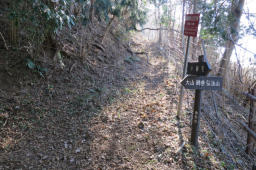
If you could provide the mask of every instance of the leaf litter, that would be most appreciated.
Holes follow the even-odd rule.
[[[81,77],[79,72],[73,70],[70,78],[73,82],[65,83],[69,80],[64,80],[65,84],[46,84],[47,92],[39,88],[39,95],[35,95],[36,99],[30,96],[19,98],[19,95],[8,113],[4,111],[0,118],[5,121],[12,122],[1,128],[0,169],[119,169],[203,169],[226,169],[230,166],[225,162],[225,158],[219,149],[218,142],[209,137],[200,136],[200,149],[196,150],[189,144],[190,132],[191,107],[192,99],[188,97],[192,93],[186,92],[187,103],[184,107],[184,117],[180,120],[176,118],[180,77],[176,73],[174,65],[159,53],[155,52],[157,48],[156,44],[137,38],[134,42],[133,51],[149,50],[150,59],[148,64],[145,56],[139,56],[129,62],[123,62],[125,67],[112,69],[108,76],[103,74],[101,78],[107,78],[105,82],[98,81],[91,84]],[[208,131],[207,126],[203,123],[203,132]],[[51,94],[46,100],[48,95],[50,86]],[[111,73],[119,73],[111,77]],[[88,74],[87,79],[94,76]],[[33,95],[33,89],[28,94]],[[15,113],[15,116],[10,116],[10,113]],[[209,146],[215,143],[215,147]],[[20,121],[11,120],[15,118]]]

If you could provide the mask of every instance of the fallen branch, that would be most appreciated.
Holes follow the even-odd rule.
[[[129,53],[133,56],[134,56],[134,52],[128,47],[126,47],[124,46]]]
[[[254,101],[256,101],[256,96],[254,96],[248,93],[242,93],[245,95],[249,98],[253,100]]]
[[[181,146],[176,150],[176,155],[178,153],[182,150],[186,143],[184,141]]]
[[[76,68],[77,63],[76,62],[73,64],[72,65],[70,68],[69,72],[71,73],[74,68],[75,66]]]
[[[6,119],[3,125],[3,127],[5,127],[8,121],[8,119]]]
[[[240,121],[238,122],[250,133],[252,137],[256,140],[256,132],[255,132],[248,127],[244,122]]]
[[[0,100],[4,102],[12,103],[16,103],[14,99],[12,98],[7,98],[0,96]]]
[[[146,54],[147,56],[147,52],[133,52],[138,55]]]
[[[93,46],[100,50],[104,53],[105,49],[104,48],[101,44],[95,43],[93,43],[92,46]]]
[[[4,42],[5,47],[8,51],[8,47],[4,38],[3,34],[0,32],[0,34]]]

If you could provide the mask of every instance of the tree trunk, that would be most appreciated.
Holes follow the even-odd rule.
[[[217,15],[217,0],[214,0],[214,8],[215,18]]]
[[[176,30],[175,29],[175,25],[176,19],[175,20],[176,16],[176,9],[175,7],[173,17],[174,19],[172,25],[172,30]],[[177,38],[175,38],[174,31],[172,31],[173,37],[174,38],[172,39],[177,39],[178,42],[178,39],[179,35],[177,33],[176,37]]]
[[[233,50],[239,38],[240,19],[242,15],[242,12],[245,0],[234,0],[232,3],[231,14],[234,18],[232,19],[235,21],[231,22],[229,33],[229,39],[226,41],[225,46],[225,51],[222,58],[220,63],[220,67],[218,73],[218,75],[223,77],[223,81],[225,85],[225,83],[227,76],[226,76],[232,53]]]
[[[203,30],[203,25],[202,23],[199,31],[199,38]],[[203,8],[201,13],[202,13],[200,17],[202,18],[205,13],[205,8]],[[199,47],[200,45],[200,41],[201,43],[200,37],[197,42],[197,46]],[[203,3],[206,4],[206,0],[203,0]],[[216,2],[217,0],[214,1]]]
[[[160,46],[161,46],[162,40],[162,31],[161,26],[162,28],[161,22],[160,25],[159,36],[159,40],[158,41]]]
[[[162,28],[161,21],[160,9],[160,5],[158,5],[157,8],[158,16],[159,28],[160,28],[159,32],[159,36],[158,39],[159,37],[158,42],[160,46],[162,42],[162,31],[161,26]]]
[[[197,46],[196,45],[197,37],[195,37],[193,38],[192,47],[192,59],[195,60],[197,59]],[[197,13],[197,0],[194,0],[193,3],[193,12],[194,14]]]
[[[182,17],[181,32],[181,43],[180,47],[184,49],[182,50],[185,51],[184,38],[184,22],[185,8],[185,2],[187,1],[183,0],[182,13]]]
[[[171,41],[170,41],[172,38],[172,34],[173,32],[171,28],[172,22],[172,6],[171,1],[169,5],[168,15],[170,18],[168,25],[169,31],[168,29],[167,35],[168,33],[168,39],[167,40],[168,44],[171,44]]]
[[[256,122],[256,117],[255,113],[256,115],[255,108],[255,101],[252,99],[250,99],[250,110],[248,122],[248,127],[253,131],[255,131],[256,129],[255,130]],[[248,154],[253,151],[255,145],[254,142],[253,136],[249,133],[248,132],[247,138],[247,142],[246,153]],[[256,89],[254,89],[254,87],[251,89],[249,89],[249,94],[253,95],[254,97]]]
[[[109,22],[103,35],[101,42],[103,45],[104,40],[112,25],[116,17],[117,16],[113,16]]]
[[[90,5],[91,3],[89,13],[89,20],[93,26],[93,22],[94,8],[94,4],[95,0],[90,0]]]
[[[158,22],[157,17],[158,19],[157,14],[156,4],[155,6],[154,14],[155,20],[155,26],[157,27],[158,26]],[[157,34],[156,36],[157,33],[152,34],[155,36],[153,36],[155,41],[157,38]]]

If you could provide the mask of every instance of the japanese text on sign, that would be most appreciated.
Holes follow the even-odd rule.
[[[220,77],[214,77],[196,76],[188,76],[184,78],[181,83],[186,89],[190,89],[207,90],[221,90],[222,88],[222,78]]]
[[[197,35],[198,26],[199,22],[199,18],[200,14],[187,14],[185,19],[184,34],[184,35],[189,36],[191,36],[196,37]]]
[[[202,86],[215,87],[220,87],[221,83],[220,85],[220,81],[216,80],[218,81],[210,80],[186,80],[186,81],[185,85],[194,86],[200,86],[204,87]]]
[[[208,62],[189,62],[188,65],[187,70],[187,74],[198,75],[207,75],[211,70],[210,66],[208,66],[210,65],[206,63]]]

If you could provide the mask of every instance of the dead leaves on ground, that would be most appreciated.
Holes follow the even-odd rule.
[[[92,127],[92,131],[97,131],[97,137],[102,139],[95,139],[93,143],[99,143],[100,147],[94,147],[94,152],[96,156],[100,153],[108,153],[112,143],[116,147],[110,152],[114,155],[121,155],[127,159],[123,159],[124,164],[132,168],[138,169],[140,168],[151,167],[155,169],[168,169],[172,163],[170,161],[171,154],[174,154],[180,139],[178,134],[178,130],[175,126],[175,116],[172,112],[171,108],[170,99],[177,96],[169,96],[165,87],[166,81],[154,82],[157,84],[157,88],[148,89],[144,88],[151,82],[146,80],[133,84],[133,93],[130,93],[129,97],[116,102],[104,109],[104,114],[109,117],[110,122],[104,123],[104,128],[96,126]],[[106,164],[117,161],[115,156],[113,156],[111,161],[104,159]],[[170,80],[169,85],[174,85]],[[108,138],[104,138],[104,136],[109,136]],[[120,166],[115,164],[116,168]]]

